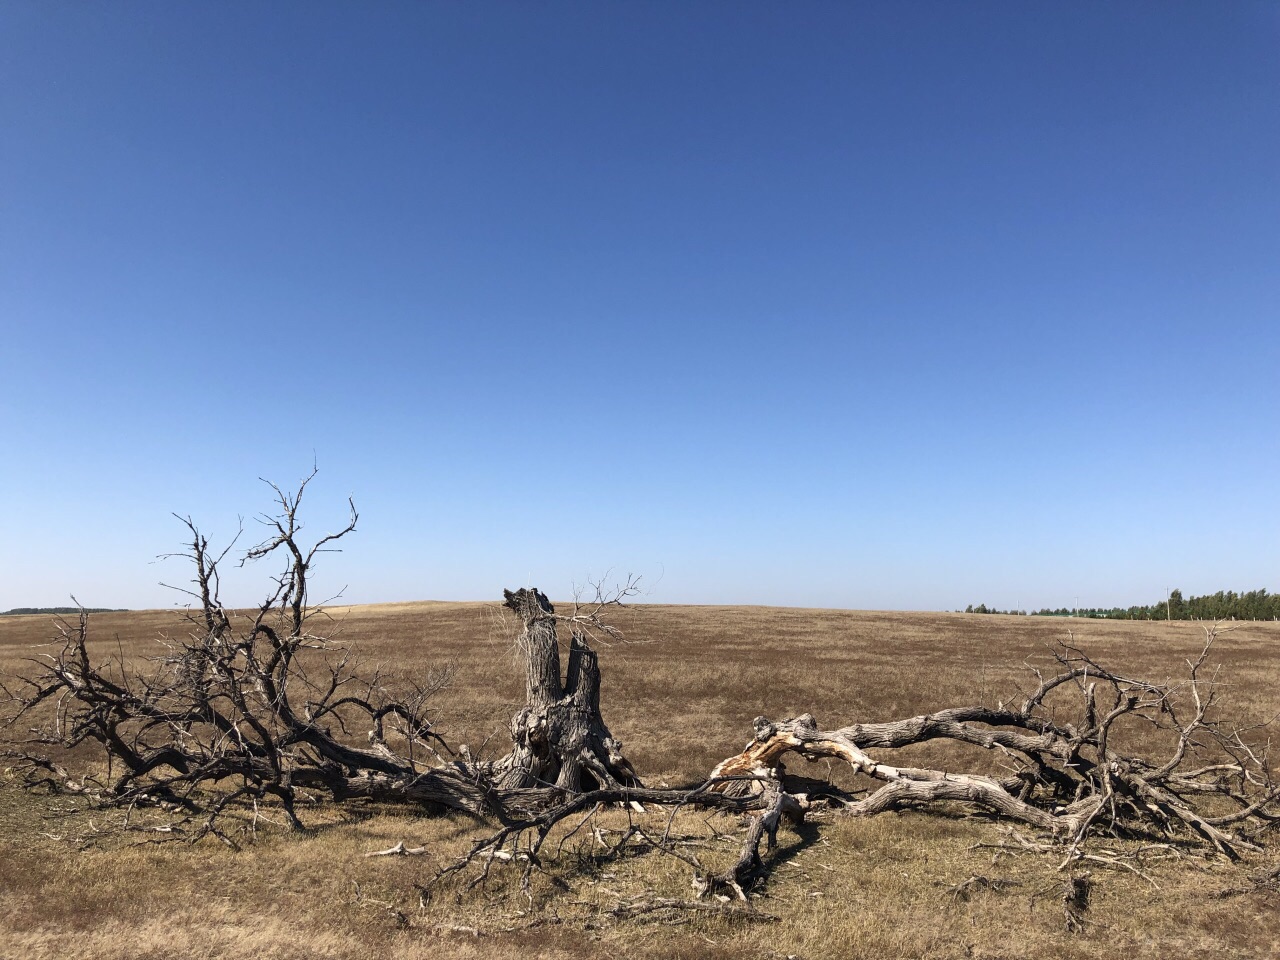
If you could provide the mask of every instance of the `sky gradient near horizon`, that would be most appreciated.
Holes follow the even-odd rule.
[[[0,4],[0,499],[0,606],[169,606],[187,572],[154,556],[182,546],[175,513],[192,515],[217,543],[271,505],[260,476],[289,487],[318,464],[305,517],[317,534],[341,523],[348,494],[361,510],[359,532],[318,570],[316,596],[345,588],[349,602],[497,598],[502,588],[533,584],[558,597],[592,577],[642,574],[646,601],[904,609],[1123,605],[1221,589],[1280,589],[1280,6],[1267,3],[381,3],[178,4]],[[254,601],[271,570],[228,571],[227,600]]]

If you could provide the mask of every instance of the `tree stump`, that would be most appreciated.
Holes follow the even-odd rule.
[[[518,643],[526,670],[526,704],[510,720],[511,752],[495,764],[493,776],[496,787],[505,790],[553,786],[567,792],[643,785],[622,751],[622,744],[612,736],[600,713],[600,673],[597,655],[580,629],[571,632],[565,676],[562,682],[557,624],[559,619],[549,599],[535,588],[504,591],[505,605],[519,616],[523,624]]]

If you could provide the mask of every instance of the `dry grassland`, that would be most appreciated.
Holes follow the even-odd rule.
[[[484,890],[447,884],[423,906],[415,889],[482,829],[463,817],[427,818],[381,806],[302,810],[311,830],[298,836],[260,822],[257,842],[236,852],[215,842],[155,844],[162,834],[100,832],[114,815],[82,810],[74,800],[27,795],[7,776],[0,784],[0,956],[88,958],[430,958],[745,957],[753,958],[1034,957],[1127,958],[1275,956],[1280,938],[1280,899],[1269,893],[1217,896],[1278,859],[1274,849],[1243,868],[1195,857],[1150,862],[1149,878],[1100,868],[1084,934],[1066,935],[1053,858],[1010,857],[977,844],[999,842],[1001,827],[984,817],[914,813],[821,822],[780,833],[775,869],[757,904],[778,921],[751,924],[710,917],[611,922],[600,913],[641,892],[688,899],[690,868],[650,852],[603,863],[591,833],[573,835],[524,899],[511,872],[498,870]],[[1096,659],[1155,679],[1173,675],[1204,639],[1198,624],[1135,623],[941,614],[640,605],[620,612],[628,641],[602,651],[604,716],[642,776],[653,785],[695,782],[750,738],[752,717],[813,713],[824,727],[896,718],[958,704],[1011,698],[1027,684],[1026,660],[1044,662],[1047,647],[1069,631]],[[451,667],[453,682],[436,704],[437,727],[452,742],[497,755],[505,750],[505,721],[523,700],[523,680],[498,605],[421,603],[334,610],[333,634],[395,672],[413,677]],[[1212,659],[1222,663],[1234,715],[1260,722],[1280,706],[1280,624],[1242,624],[1220,637]],[[97,650],[135,659],[155,651],[154,637],[177,628],[172,611],[96,615],[90,620]],[[705,862],[729,864],[736,854],[735,820],[690,812],[676,824]],[[0,617],[0,673],[11,677],[50,631],[50,617]],[[957,900],[947,889],[975,875],[1018,883]],[[429,851],[417,858],[364,857],[401,840]],[[999,758],[975,749],[971,769],[985,769]],[[924,744],[913,756],[944,763],[938,749]]]

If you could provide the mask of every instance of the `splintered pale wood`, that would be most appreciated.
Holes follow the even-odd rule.
[[[738,795],[761,793],[783,773],[782,758],[792,751],[807,759],[834,758],[881,785],[859,800],[847,795],[837,800],[847,814],[866,815],[942,802],[963,802],[1038,828],[1070,844],[1069,861],[1095,825],[1113,832],[1146,832],[1173,839],[1178,832],[1234,860],[1241,850],[1261,849],[1247,836],[1230,832],[1232,825],[1267,822],[1280,790],[1271,781],[1267,767],[1237,734],[1213,722],[1209,714],[1216,692],[1215,683],[1198,675],[1214,637],[1210,630],[1204,650],[1184,681],[1157,683],[1116,675],[1073,648],[1063,647],[1056,656],[1064,671],[1046,680],[1018,707],[961,707],[891,722],[860,724],[823,732],[809,714],[777,722],[757,716],[754,736],[741,753],[722,762],[711,772],[719,790]],[[973,773],[895,766],[872,757],[867,750],[900,748],[933,740],[950,741],[1002,751],[1016,770],[1003,779]],[[1164,763],[1118,751],[1109,736],[1115,721],[1134,715],[1176,737],[1176,746]],[[1078,694],[1078,723],[1056,720],[1043,704],[1053,690]],[[1235,806],[1211,815],[1191,799],[1210,794]],[[1188,769],[1191,752],[1214,754],[1222,761]]]

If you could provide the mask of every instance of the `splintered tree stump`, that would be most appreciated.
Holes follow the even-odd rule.
[[[597,656],[582,631],[571,631],[565,675],[562,682],[557,624],[558,618],[550,601],[537,589],[504,590],[505,606],[517,613],[523,625],[518,644],[526,667],[526,705],[510,720],[511,752],[495,764],[492,777],[498,789],[511,790],[553,786],[567,792],[642,785],[622,750],[622,744],[612,736],[600,713],[600,673]]]

